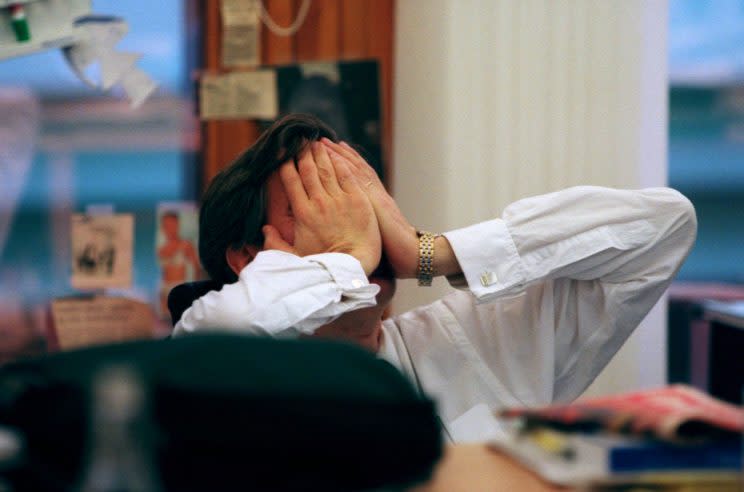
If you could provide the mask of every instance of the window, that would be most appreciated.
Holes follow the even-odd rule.
[[[694,0],[671,0],[670,5],[670,66],[669,183],[691,199],[698,213],[699,231],[696,245],[679,274],[679,279],[684,280],[744,283],[744,223],[741,212],[744,208],[744,92],[744,3],[740,0],[719,0],[715,2],[701,2]]]
[[[116,48],[143,53],[139,66],[161,85],[155,96],[134,111],[120,94],[99,94],[75,78],[58,49],[0,62],[0,105],[7,104],[0,111],[0,128],[8,137],[11,114],[7,110],[20,102],[26,126],[17,134],[28,141],[31,151],[27,159],[17,150],[0,155],[6,179],[0,199],[3,219],[0,223],[0,359],[7,360],[23,352],[39,350],[46,332],[49,301],[56,297],[78,294],[70,285],[71,263],[69,228],[71,214],[96,209],[135,214],[133,286],[125,294],[156,304],[159,272],[155,256],[157,203],[165,201],[195,201],[200,174],[197,166],[198,126],[195,120],[188,69],[191,40],[187,37],[185,3],[179,0],[147,1],[95,0],[93,12],[123,17],[129,24],[129,32]]]

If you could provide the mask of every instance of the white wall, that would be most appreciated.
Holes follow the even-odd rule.
[[[394,195],[406,215],[419,228],[443,231],[497,216],[505,205],[519,198],[578,184],[592,184],[632,188],[666,183],[666,58],[667,0],[626,0],[619,2],[596,0],[398,0],[396,18],[394,146]],[[661,384],[665,381],[664,309],[657,307],[590,391],[595,394]],[[394,308],[398,312],[435,298],[450,289],[442,280],[431,289],[416,288],[413,282],[402,283]]]

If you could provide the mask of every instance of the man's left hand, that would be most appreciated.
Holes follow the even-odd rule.
[[[418,237],[415,229],[403,215],[394,200],[386,190],[374,169],[349,145],[344,142],[338,145],[325,137],[322,142],[328,148],[331,159],[342,159],[347,161],[360,186],[364,189],[372,204],[377,218],[381,234],[383,250],[394,271],[396,278],[416,278],[418,263]]]

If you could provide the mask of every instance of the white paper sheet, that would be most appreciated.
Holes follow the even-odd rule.
[[[241,66],[257,66],[260,61],[260,24],[259,15],[260,7],[257,0],[222,0],[221,4],[222,30],[222,65],[226,67]]]
[[[235,72],[224,75],[207,75],[202,78],[200,90],[200,114],[202,119],[221,119],[242,118],[275,119],[278,114],[278,96],[275,70],[256,70],[258,71]]]

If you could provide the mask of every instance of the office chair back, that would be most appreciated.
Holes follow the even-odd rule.
[[[223,284],[210,280],[199,281],[183,283],[176,286],[169,292],[167,302],[173,326],[178,322],[185,311],[192,305],[193,301],[205,295],[212,290],[220,290]]]

